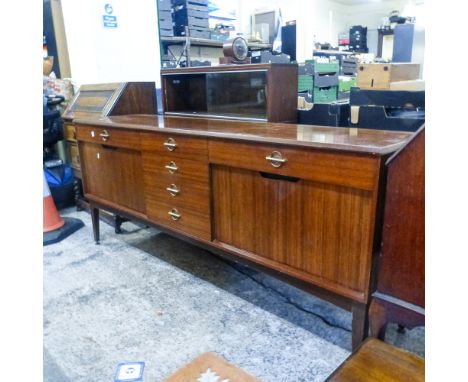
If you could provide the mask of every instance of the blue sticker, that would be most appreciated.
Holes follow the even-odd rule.
[[[117,16],[103,15],[103,26],[107,28],[117,28]]]

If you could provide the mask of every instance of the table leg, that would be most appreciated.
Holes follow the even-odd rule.
[[[94,239],[96,244],[99,244],[100,240],[99,219],[99,208],[95,207],[94,205],[90,205],[91,210],[91,214],[93,230]]]

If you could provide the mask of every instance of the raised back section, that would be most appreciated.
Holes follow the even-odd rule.
[[[77,118],[97,118],[106,116],[132,114],[156,114],[155,82],[124,82],[122,83],[90,84],[81,86],[79,90],[64,112],[62,116],[67,122]]]
[[[277,122],[297,122],[297,64],[244,64],[242,65],[221,65],[213,67],[196,67],[161,70],[164,113],[168,115],[177,115],[246,120]]]

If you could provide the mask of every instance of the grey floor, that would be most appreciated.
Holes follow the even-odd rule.
[[[225,261],[205,251],[150,228],[141,227],[128,222],[123,225],[124,233],[117,236],[111,226],[101,222],[101,246],[93,243],[89,213],[69,209],[61,212],[62,216],[78,217],[85,222],[85,227],[60,243],[44,247],[44,382],[112,381],[118,363],[126,361],[145,361],[145,381],[161,381],[204,351],[214,352],[266,382],[322,381],[350,354],[351,332],[351,314],[251,268]],[[417,328],[400,334],[392,324],[387,333],[387,341],[424,357],[424,328]]]

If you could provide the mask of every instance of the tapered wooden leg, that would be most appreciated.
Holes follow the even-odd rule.
[[[99,219],[99,210],[98,208],[94,206],[90,206],[91,208],[91,214],[93,230],[94,239],[96,244],[99,244],[100,240]]]
[[[122,218],[120,215],[116,214],[114,216],[114,223],[115,233],[118,234],[122,233],[121,226],[124,221],[126,221],[126,219]]]
[[[352,307],[352,349],[354,352],[368,335],[369,326],[368,315],[368,304],[354,303]]]
[[[385,306],[379,303],[379,301],[373,298],[370,305],[369,311],[369,315],[370,335],[378,338],[385,341],[385,336],[387,325],[387,316]]]

